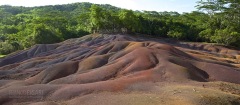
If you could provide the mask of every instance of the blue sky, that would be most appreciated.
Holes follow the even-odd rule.
[[[29,7],[36,6],[50,5],[61,4],[65,4],[79,2],[88,2],[100,4],[108,4],[119,7],[128,9],[137,10],[159,11],[176,11],[180,13],[185,12],[190,12],[196,10],[194,7],[195,6],[197,1],[200,1],[198,0],[0,0],[0,5],[6,5],[6,4],[14,6],[25,6]]]

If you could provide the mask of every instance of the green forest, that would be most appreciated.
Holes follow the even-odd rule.
[[[5,55],[14,52],[14,51],[26,49],[36,44],[48,44],[60,42],[67,39],[80,37],[92,33],[100,33],[113,34],[117,33],[130,34],[145,34],[154,37],[159,37],[174,38],[180,40],[196,42],[205,42],[216,43],[228,46],[233,46],[236,48],[240,48],[240,0],[199,0],[195,7],[199,10],[188,13],[169,12],[165,11],[163,12],[151,11],[133,11],[112,6],[107,4],[103,5],[93,4],[85,2],[83,3],[77,3],[61,5],[30,7],[13,6],[5,5],[0,6],[0,55]]]

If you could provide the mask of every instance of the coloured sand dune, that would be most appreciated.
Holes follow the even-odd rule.
[[[207,44],[172,41],[164,39],[158,39],[120,35],[95,35],[91,34],[80,38],[70,39],[60,43],[41,45],[37,45],[27,50],[22,51],[9,55],[4,58],[0,59],[0,104],[4,104],[9,105],[13,104],[50,105],[60,105],[64,104],[71,105],[155,105],[160,104],[181,105],[194,105],[231,104],[235,105],[240,104],[240,72],[238,58],[240,51],[230,49],[220,46]]]

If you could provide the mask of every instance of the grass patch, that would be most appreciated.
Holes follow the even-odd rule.
[[[7,55],[0,55],[0,58],[2,58],[6,56]]]

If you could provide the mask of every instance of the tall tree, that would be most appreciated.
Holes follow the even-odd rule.
[[[94,33],[99,31],[103,23],[102,21],[103,19],[103,9],[100,7],[96,5],[92,5],[90,9],[90,24],[92,28],[91,29],[92,32]]]
[[[138,18],[134,13],[132,10],[124,10],[126,9],[122,10],[119,12],[119,18],[122,24],[122,28],[126,28],[127,30],[131,32],[135,32],[140,31],[137,29],[141,29],[141,27],[140,22]]]
[[[209,27],[208,27],[213,34],[210,38],[211,41],[225,44],[229,45],[230,44],[234,44],[238,41],[240,41],[239,36],[240,38],[240,29],[239,31],[240,25],[240,1],[238,0],[202,0],[198,2],[197,8],[200,10],[204,10],[208,12],[210,16],[210,20],[209,23],[210,23]],[[228,36],[228,38],[225,37]]]

